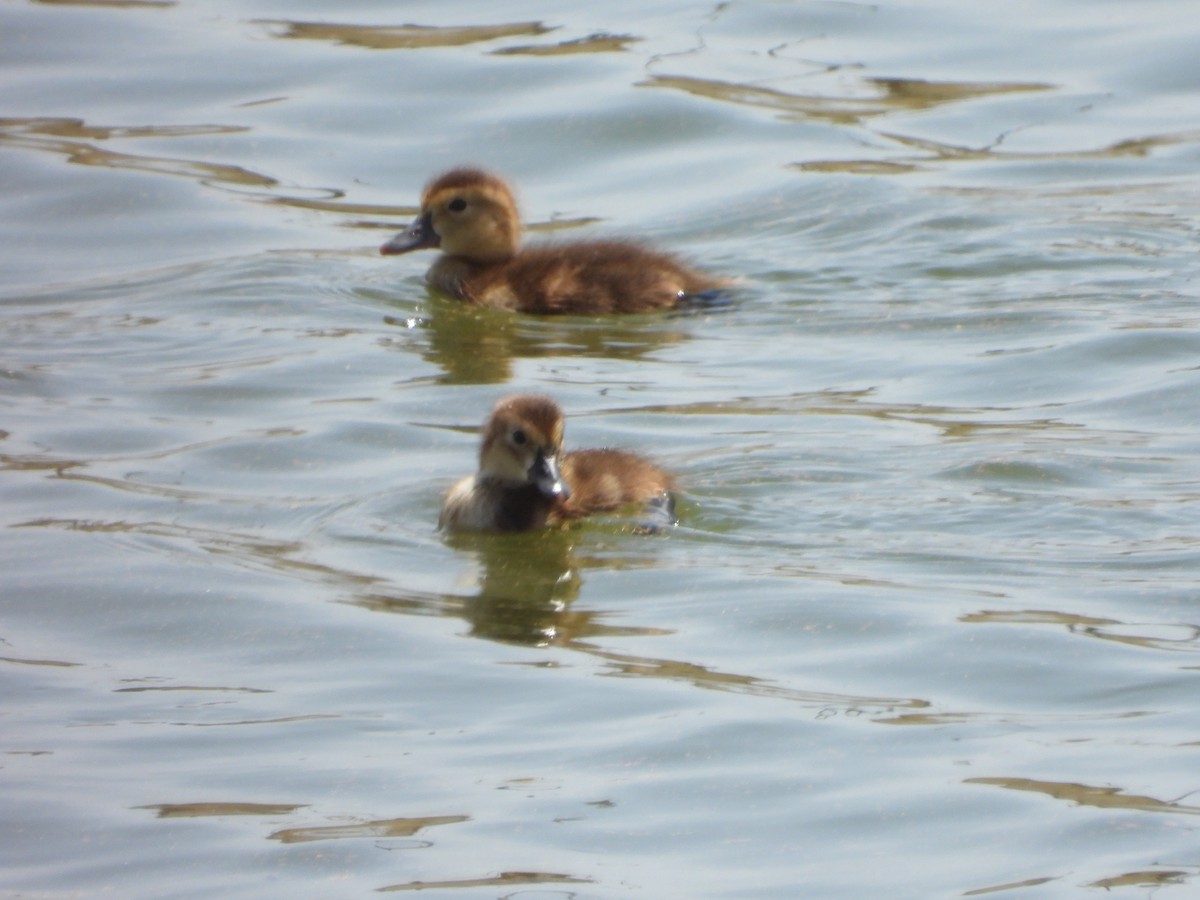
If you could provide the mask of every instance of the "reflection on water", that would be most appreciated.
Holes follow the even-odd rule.
[[[1200,867],[1195,867],[1190,870],[1169,868],[1131,872],[1090,882],[1087,886],[1108,890],[1124,887],[1137,887],[1154,888],[1172,885],[1182,885],[1200,876]]]
[[[117,127],[91,126],[78,119],[0,119],[0,144],[23,149],[65,154],[67,161],[75,164],[185,177],[205,183],[265,188],[276,187],[276,179],[234,165],[124,153],[103,148],[86,141],[131,138],[164,137],[187,137],[199,135],[232,134],[248,130],[242,127],[217,125]]]
[[[636,321],[613,322],[597,318],[558,317],[534,320],[502,310],[491,310],[431,294],[427,305],[429,315],[419,320],[427,339],[421,351],[424,358],[444,372],[443,381],[448,384],[501,384],[512,380],[512,362],[517,359],[551,358],[565,356],[591,356],[632,361],[643,359],[660,349],[686,341],[690,335],[669,318],[659,316],[635,317]],[[412,352],[411,340],[396,340],[391,345],[404,352]],[[408,331],[412,324],[409,320],[390,317],[385,320]]]
[[[1185,884],[1190,880],[1200,876],[1200,866],[1191,870],[1165,867],[1159,870],[1148,870],[1125,873],[1088,882],[1083,886],[1108,890],[1124,887],[1138,887],[1151,888]],[[1058,876],[1026,879],[967,891],[961,895],[967,897],[982,896],[1052,883],[1063,880]]]
[[[774,111],[785,121],[825,121],[838,126],[862,126],[868,120],[896,113],[931,110],[950,104],[998,96],[1055,90],[1056,85],[1040,82],[941,82],[918,79],[860,77],[857,86],[838,83],[836,94],[794,93],[760,85],[678,75],[652,75],[637,86],[677,90],[712,100]],[[883,150],[883,158],[822,160],[808,159],[790,165],[796,171],[871,175],[898,174],[936,168],[953,163],[994,161],[1004,162],[1100,161],[1144,157],[1157,150],[1200,142],[1200,131],[1189,130],[1122,139],[1096,149],[1007,150],[1003,145],[1013,136],[1008,130],[1002,131],[988,145],[971,147],[920,136],[875,129],[872,136],[910,152],[898,155]],[[840,69],[841,77],[857,78]],[[870,96],[849,96],[861,92]]]
[[[304,558],[307,554],[305,546],[298,541],[277,541],[258,535],[157,521],[127,521],[40,519],[19,523],[12,527],[39,528],[96,533],[126,534],[165,540],[165,544],[186,555],[198,550],[239,566],[285,572],[324,583],[338,582],[361,587],[379,582],[379,578],[338,569]]]
[[[190,179],[206,186],[237,190],[245,198],[267,203],[347,216],[366,215],[405,218],[415,214],[415,207],[341,201],[345,191],[333,187],[304,188],[294,185],[282,185],[275,177],[232,164],[122,152],[98,146],[95,141],[170,138],[243,134],[252,130],[244,126],[220,125],[108,126],[95,125],[73,118],[34,117],[30,118],[0,118],[0,146],[64,155],[69,163]],[[375,221],[351,222],[350,227],[387,230],[396,228],[392,223]]]
[[[1143,719],[1156,715],[1152,710],[1122,710],[1110,713],[1083,714],[1072,716],[1016,712],[971,712],[953,711],[906,713],[875,719],[878,723],[896,725],[931,725],[940,726],[961,724],[984,725],[1015,725],[1030,726],[1072,723],[1080,723]]]
[[[513,534],[459,534],[447,540],[471,561],[473,572],[463,578],[476,589],[471,595],[419,596],[412,593],[378,589],[357,593],[350,603],[373,611],[406,614],[437,614],[461,618],[470,623],[473,637],[532,646],[575,646],[581,639],[620,636],[654,635],[666,633],[658,629],[616,627],[604,624],[598,611],[572,609],[583,582],[579,568],[613,564],[576,558],[577,533],[569,529],[548,529],[540,532]]]
[[[542,532],[507,535],[455,535],[449,539],[452,546],[466,554],[476,568],[477,593],[465,600],[462,615],[471,623],[473,636],[536,646],[563,645],[593,633],[595,613],[572,611],[571,604],[578,597],[582,581],[574,555],[574,535],[568,530],[551,529]]]
[[[1176,801],[1164,801],[1151,797],[1125,793],[1122,789],[1113,787],[1101,787],[1082,784],[1041,781],[1025,778],[977,777],[964,779],[964,783],[997,786],[1019,791],[1042,793],[1055,799],[1069,801],[1078,805],[1102,808],[1135,810],[1148,812],[1190,815],[1200,815],[1200,807],[1180,803]]]
[[[397,842],[396,838],[409,838],[429,828],[471,822],[473,817],[465,815],[438,815],[351,822],[345,824],[302,826],[277,829],[265,835],[266,839],[289,845],[336,840],[371,840],[373,846],[391,849],[417,850],[433,848],[434,843],[428,840]],[[308,808],[308,804],[274,804],[243,802],[198,802],[190,803],[142,805],[134,808],[155,811],[159,819],[219,818],[240,816],[278,819]],[[401,892],[431,889],[461,889],[546,884],[592,884],[594,879],[558,873],[531,871],[504,871],[492,876],[438,881],[414,881],[376,887],[376,892]]]
[[[235,694],[268,694],[274,692],[268,689],[245,687],[231,687],[188,685],[146,685],[135,687],[114,688],[113,693],[146,693],[169,692]]]
[[[304,808],[306,804],[272,804],[237,802],[198,802],[200,803],[158,804],[141,806],[135,808],[156,810],[158,818],[187,818],[246,815],[251,816],[274,816],[285,815]]]
[[[0,656],[0,662],[20,665],[68,668],[79,666],[83,664],[73,662],[58,660],[39,659],[19,658],[7,656]]]
[[[971,890],[963,892],[962,896],[967,897],[981,896],[1024,888],[1035,887],[1057,881],[1059,877],[1039,877],[1004,883]]]
[[[967,623],[999,624],[1062,625],[1068,633],[1150,649],[1178,652],[1200,653],[1200,626],[1171,623],[1134,623],[1070,613],[1039,610],[985,610],[961,616],[960,621]]]
[[[471,623],[471,636],[518,644],[565,647],[603,661],[606,675],[679,681],[704,689],[796,702],[828,711],[841,710],[848,714],[926,708],[930,702],[916,698],[850,695],[790,688],[754,675],[719,670],[686,661],[612,651],[597,643],[601,638],[650,637],[672,633],[668,628],[624,627],[605,624],[601,612],[573,608],[584,580],[581,569],[638,566],[638,559],[578,557],[578,531],[566,529],[514,535],[466,534],[451,537],[451,544],[468,556],[476,569],[477,593],[465,598],[443,598],[433,601],[373,591],[348,602],[379,612],[424,613],[436,604],[442,614],[462,617]]]
[[[593,884],[595,879],[545,872],[507,871],[490,877],[434,881],[415,881],[378,888],[378,892],[420,891],[434,889],[466,889],[561,883],[561,884]],[[502,896],[518,897],[520,894],[508,893]],[[566,895],[566,897],[575,897],[574,892]]]
[[[331,41],[339,44],[374,50],[407,50],[468,45],[507,37],[540,35],[552,30],[539,22],[529,22],[494,25],[462,26],[438,26],[416,25],[376,26],[280,20],[260,19],[255,23],[271,27],[275,36],[288,39]]]
[[[866,417],[886,421],[906,422],[934,427],[948,440],[964,440],[984,434],[993,435],[1009,434],[1028,435],[1045,432],[1067,435],[1080,430],[1081,426],[1051,418],[1021,418],[1008,421],[1007,416],[1018,412],[1023,416],[1029,412],[1015,408],[960,408],[876,402],[871,399],[877,392],[872,388],[855,390],[832,390],[784,395],[760,395],[674,405],[651,405],[638,407],[637,412],[713,416],[771,416],[809,414],[813,415]]]
[[[709,99],[779,112],[782,119],[791,121],[824,120],[840,125],[855,125],[866,119],[904,110],[912,111],[930,109],[943,105],[1000,94],[1050,90],[1053,85],[1038,83],[961,83],[889,78],[864,78],[861,85],[874,96],[864,98],[793,93],[757,85],[675,75],[653,75],[638,86],[679,90]]]
[[[618,35],[597,33],[585,37],[551,44],[525,45],[506,47],[493,51],[494,55],[558,56],[584,53],[627,52],[631,45],[638,42],[642,39],[631,35]]]
[[[898,134],[878,132],[879,136],[917,153],[900,156],[891,156],[885,160],[811,160],[791,165],[797,171],[820,172],[842,172],[850,174],[902,174],[951,163],[972,162],[1037,162],[1114,160],[1147,156],[1158,149],[1200,143],[1200,131],[1187,131],[1119,141],[1098,149],[1030,151],[1005,150],[1002,146],[1007,135],[1001,135],[989,145],[981,147],[969,147]]]
[[[0,118],[0,139],[18,146],[39,149],[47,145],[39,145],[27,136],[57,137],[87,140],[108,140],[126,138],[189,137],[219,134],[230,134],[249,131],[245,126],[202,125],[198,126],[179,125],[165,126],[99,126],[86,124],[84,120],[75,118],[34,117],[30,118]],[[61,150],[63,146],[74,147],[78,145],[60,145],[49,149]],[[22,143],[23,135],[26,142]]]
[[[273,832],[268,837],[286,844],[331,840],[404,837],[411,836],[426,828],[469,821],[471,817],[464,815],[399,818],[355,823],[344,825],[289,828]]]
[[[591,647],[576,647],[608,662],[612,670],[610,674],[627,677],[666,679],[683,681],[700,688],[758,697],[793,701],[822,709],[822,719],[839,710],[848,715],[863,714],[869,710],[888,711],[895,708],[920,709],[929,706],[929,701],[916,698],[848,695],[788,688],[755,676],[714,670],[708,667],[677,660],[651,658],[611,652]]]

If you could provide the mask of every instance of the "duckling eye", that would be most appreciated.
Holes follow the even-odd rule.
[[[461,212],[467,207],[467,203],[465,199],[459,197],[450,201],[448,205],[448,209],[453,212]]]
[[[527,437],[525,433],[522,429],[518,428],[512,431],[511,438],[513,444],[519,446],[525,444]]]

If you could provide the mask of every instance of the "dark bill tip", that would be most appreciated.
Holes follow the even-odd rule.
[[[429,248],[436,248],[440,242],[438,235],[433,229],[430,215],[426,214],[420,217],[406,230],[398,234],[380,247],[380,254],[385,255],[397,255],[417,250]]]

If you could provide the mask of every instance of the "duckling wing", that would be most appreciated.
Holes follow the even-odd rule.
[[[607,449],[573,451],[565,455],[561,462],[564,478],[571,487],[572,493],[565,506],[575,515],[585,515],[591,512],[613,509],[628,503],[651,501],[674,489],[674,480],[671,475],[650,460],[629,451]]]
[[[615,241],[595,241],[556,245],[543,245],[520,252],[506,267],[506,287],[521,311],[548,314],[595,314],[641,312],[674,308],[683,296],[711,287],[715,282],[689,270],[671,255],[646,250],[634,244]]]

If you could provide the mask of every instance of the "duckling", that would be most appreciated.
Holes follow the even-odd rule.
[[[426,279],[436,290],[472,304],[531,313],[593,314],[641,312],[670,309],[691,298],[702,297],[727,286],[727,282],[693,270],[669,254],[648,250],[628,241],[602,240],[520,247],[521,222],[513,192],[500,177],[474,168],[454,168],[431,181],[423,191],[420,217],[407,229],[379,248],[384,256],[437,247],[443,252],[429,271]]]
[[[562,452],[564,421],[562,410],[551,398],[539,395],[513,395],[498,401],[484,427],[478,472],[456,483],[446,495],[438,526],[447,530],[518,531],[538,529],[635,502],[666,504],[669,510],[669,493],[676,485],[672,476],[647,459],[625,450],[597,449]]]

